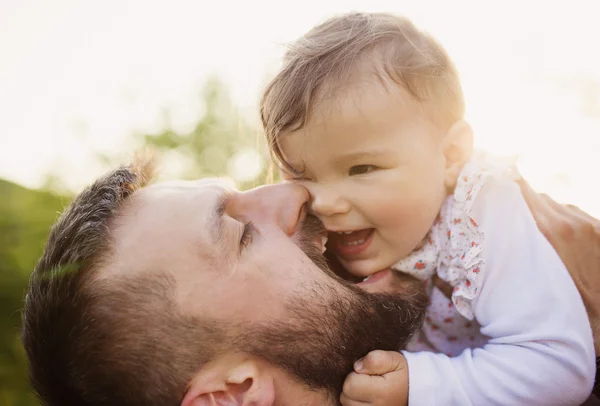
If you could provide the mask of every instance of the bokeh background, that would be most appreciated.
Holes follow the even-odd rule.
[[[546,1],[389,0],[292,2],[257,0],[250,2],[183,0],[0,0],[0,405],[34,405],[38,403],[28,389],[24,355],[19,341],[20,311],[28,278],[42,249],[48,228],[76,192],[110,167],[128,158],[134,150],[151,143],[161,151],[163,178],[192,178],[206,175],[231,176],[243,189],[267,181],[268,162],[257,115],[260,90],[278,68],[286,44],[331,15],[348,11],[390,11],[408,16],[444,43],[461,72],[470,121],[475,128],[478,146],[498,154],[515,156],[522,173],[536,189],[547,192],[560,201],[575,204],[594,215],[600,217],[600,97],[599,6],[596,0]]]

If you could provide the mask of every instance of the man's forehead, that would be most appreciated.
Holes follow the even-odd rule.
[[[195,180],[171,180],[165,181],[151,185],[141,190],[168,189],[216,189],[237,190],[235,183],[231,178],[223,177],[213,177],[211,178],[203,178]]]
[[[208,178],[199,180],[177,180],[167,181],[151,185],[138,191],[131,200],[132,206],[146,206],[146,208],[152,208],[167,201],[171,204],[181,204],[192,201],[194,205],[201,206],[205,208],[211,205],[213,201],[218,199],[224,194],[231,194],[237,191],[232,182],[225,179],[217,178]]]
[[[213,239],[211,231],[220,215],[219,211],[223,201],[235,192],[218,179],[204,179],[197,181],[170,181],[152,185],[138,191],[121,213],[112,230],[113,240],[115,244],[113,260],[119,268],[133,271],[137,268],[143,269],[149,264],[159,265],[164,258],[173,263],[177,258],[195,257],[202,251],[202,247],[211,247]],[[190,246],[196,247],[193,252],[188,252]]]

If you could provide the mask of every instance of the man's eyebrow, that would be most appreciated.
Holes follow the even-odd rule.
[[[209,226],[213,241],[216,244],[222,244],[224,237],[224,229],[223,216],[231,196],[232,195],[224,189],[214,205],[209,222]]]

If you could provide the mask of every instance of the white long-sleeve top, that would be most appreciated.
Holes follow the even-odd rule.
[[[595,358],[591,328],[581,297],[563,263],[547,240],[539,231],[517,185],[509,179],[490,176],[483,184],[471,206],[469,215],[485,240],[468,261],[469,279],[447,270],[443,278],[455,286],[452,301],[467,322],[471,317],[480,327],[479,337],[457,334],[452,341],[466,349],[456,356],[425,351],[415,352],[402,351],[408,361],[409,379],[409,406],[446,405],[579,405],[588,397],[592,389],[595,372]],[[473,348],[473,340],[478,341],[480,348]]]

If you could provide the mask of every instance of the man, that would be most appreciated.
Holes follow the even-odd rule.
[[[30,360],[32,383],[47,404],[110,405],[207,405],[244,404],[317,405],[338,404],[340,388],[354,361],[373,349],[398,349],[419,326],[427,301],[419,282],[398,276],[398,296],[371,295],[336,277],[327,268],[322,258],[323,229],[304,209],[309,196],[303,188],[292,185],[280,185],[239,193],[212,182],[175,182],[143,188],[150,178],[150,168],[140,164],[120,169],[103,178],[78,196],[53,228],[43,256],[33,274],[26,302],[23,340]]]
[[[32,384],[43,399],[51,405],[184,405],[244,404],[337,405],[342,384],[354,361],[374,349],[398,349],[420,325],[427,302],[421,283],[407,278],[404,295],[369,294],[331,274],[322,257],[324,229],[305,209],[309,196],[304,188],[291,184],[260,188],[242,194],[212,182],[172,182],[143,188],[150,177],[148,167],[139,165],[120,169],[101,179],[77,197],[52,229],[46,249],[32,277],[26,301],[23,340],[30,361]]]

